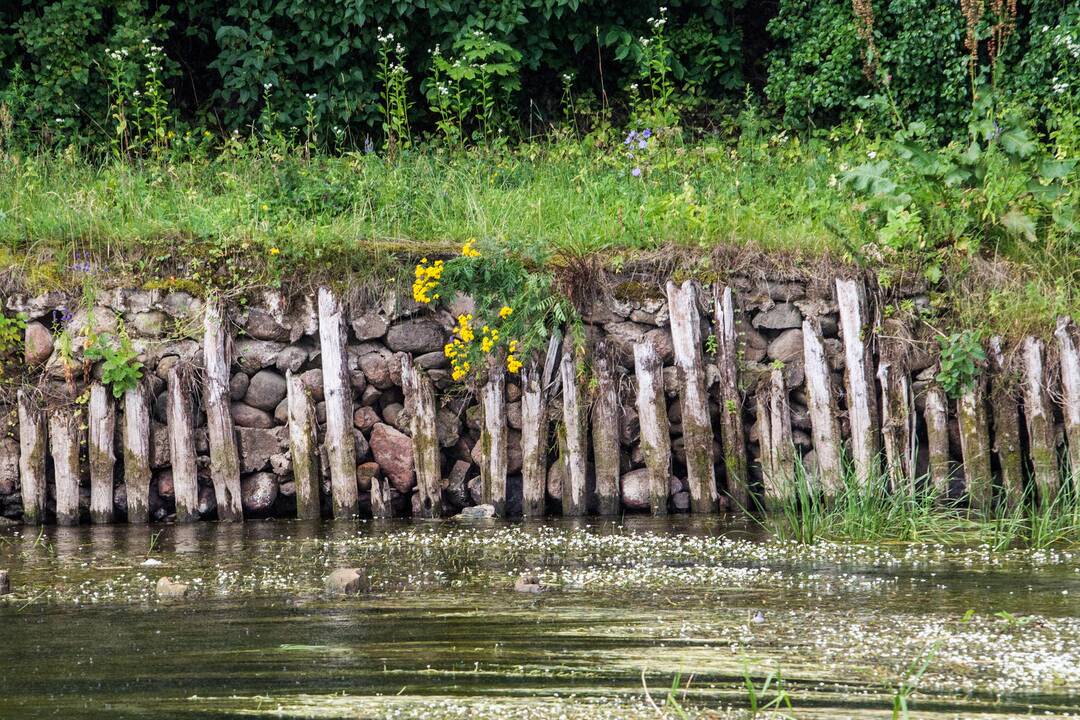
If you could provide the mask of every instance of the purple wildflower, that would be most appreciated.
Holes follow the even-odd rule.
[[[647,128],[641,133],[642,137],[646,139],[646,140],[651,137],[652,133],[651,129]]]
[[[647,147],[647,140],[643,139],[640,139],[638,143],[638,148],[641,149],[646,149]]]
[[[639,167],[634,167],[631,171],[631,175],[635,177],[640,177],[641,173],[641,168]]]
[[[53,312],[53,319],[54,325],[64,326],[73,319],[73,312],[64,306],[58,306]]]

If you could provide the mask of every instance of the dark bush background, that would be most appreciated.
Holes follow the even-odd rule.
[[[584,106],[599,106],[606,99],[618,112],[636,72],[637,37],[650,34],[648,19],[658,15],[660,3],[631,0],[407,0],[373,2],[365,0],[174,0],[8,0],[0,4],[0,98],[18,113],[17,124],[38,134],[59,123],[91,139],[107,124],[108,85],[104,67],[106,49],[138,49],[145,41],[163,47],[167,60],[164,71],[172,109],[183,122],[227,132],[255,124],[262,109],[263,84],[272,82],[275,121],[283,127],[302,125],[307,93],[316,93],[319,123],[350,128],[353,138],[376,130],[378,86],[375,74],[378,27],[393,33],[407,50],[407,64],[414,78],[415,122],[421,129],[428,120],[418,83],[428,72],[432,46],[450,47],[456,37],[480,28],[522,51],[521,89],[514,94],[512,113],[522,128],[557,120],[564,73],[574,73],[574,92]],[[667,33],[687,123],[707,126],[710,119],[741,102],[747,87],[767,101],[769,110],[791,127],[820,126],[882,109],[882,91],[863,73],[864,45],[857,34],[850,0],[667,0]],[[922,120],[947,133],[963,124],[971,102],[960,0],[879,0],[873,4],[880,67],[889,76],[892,101],[908,118]],[[1080,39],[1080,13],[1074,0],[1034,0],[1019,3],[1018,26],[1004,54],[1003,88],[1036,111],[1046,99],[1055,69],[1047,26],[1072,28]]]

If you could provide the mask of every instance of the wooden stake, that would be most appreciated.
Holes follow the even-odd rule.
[[[221,306],[216,300],[208,300],[204,320],[204,343],[205,381],[204,404],[207,417],[211,475],[215,492],[218,519],[224,521],[243,521],[240,485],[240,467],[234,427],[229,404],[230,363],[226,353],[227,336],[225,331]]]
[[[637,407],[640,429],[640,446],[649,474],[650,509],[654,515],[667,515],[671,470],[670,432],[663,383],[661,362],[652,344],[642,342],[634,345],[635,371],[637,386]]]
[[[610,346],[602,340],[597,346],[594,356],[594,365],[597,381],[597,394],[592,413],[592,424],[593,454],[599,515],[617,515],[621,507],[620,476],[620,414],[614,360]]]
[[[718,498],[716,487],[713,451],[713,436],[704,379],[705,378],[697,294],[694,282],[687,281],[680,287],[669,281],[666,287],[681,406],[683,435],[692,513],[716,513]]]
[[[90,510],[91,522],[95,524],[105,524],[113,522],[115,453],[115,405],[110,392],[103,384],[96,382],[91,387],[88,408],[88,449],[91,487]]]
[[[56,515],[58,525],[72,526],[79,524],[79,478],[80,414],[77,408],[67,407],[54,410],[49,417],[49,435],[50,453],[52,457],[55,483]]]
[[[840,435],[836,420],[837,412],[831,377],[825,355],[823,340],[818,319],[806,318],[803,323],[804,355],[804,367],[814,448],[817,461],[819,480],[827,497],[834,497],[843,487]]]
[[[414,464],[420,500],[421,516],[427,518],[438,518],[442,513],[441,486],[441,464],[436,425],[436,412],[434,390],[429,377],[417,369],[408,355],[402,355],[402,384],[409,421],[413,448]]]
[[[1007,371],[999,335],[989,339],[989,354],[992,416],[994,429],[993,444],[998,457],[1002,483],[1006,504],[1009,509],[1015,509],[1022,503],[1024,494],[1024,469],[1020,438],[1018,403],[1013,391],[1013,383]]]
[[[985,377],[980,377],[972,388],[961,395],[957,405],[957,413],[965,478],[966,489],[970,505],[973,510],[984,512],[990,509],[992,501],[992,482],[988,420],[985,403],[985,394],[986,382]]]
[[[287,399],[291,462],[296,490],[297,515],[299,519],[319,519],[321,515],[320,502],[316,413],[311,399],[300,378],[287,370],[286,374],[287,390]]]
[[[190,370],[181,363],[176,363],[167,374],[167,423],[170,446],[170,457],[176,509],[176,521],[181,522],[190,522],[198,519],[198,477],[197,458],[195,446],[193,413],[190,394],[191,388]]]
[[[151,479],[150,452],[150,412],[146,384],[141,384],[124,392],[123,435],[123,468],[127,499],[128,523],[146,523],[149,519],[149,486]]]
[[[731,288],[726,286],[714,301],[714,322],[717,339],[717,349],[716,362],[719,373],[718,398],[721,411],[721,434],[727,482],[727,492],[735,508],[750,510],[750,496],[748,476],[748,463],[742,414],[743,401],[738,382],[738,340],[735,323],[735,310]]]
[[[487,380],[480,391],[482,421],[480,438],[481,448],[481,458],[480,462],[482,497],[483,504],[493,504],[497,516],[501,517],[505,516],[507,473],[508,462],[507,455],[507,444],[508,434],[505,401],[505,367],[502,362],[492,360],[489,364]]]
[[[1067,444],[1070,478],[1074,488],[1080,488],[1080,357],[1071,333],[1072,319],[1064,316],[1058,319],[1055,332],[1059,345],[1060,365],[1063,394],[1063,411]]]
[[[790,408],[782,370],[774,367],[770,373],[768,385],[758,390],[757,397],[759,440],[762,456],[762,466],[765,488],[765,508],[775,509],[792,493],[795,479],[794,459],[795,455],[790,418]]]
[[[566,452],[566,470],[562,492],[563,515],[569,517],[586,515],[587,509],[587,462],[588,444],[587,409],[581,396],[577,378],[577,367],[572,346],[568,339],[563,355],[560,368],[563,391],[563,412]]]
[[[23,521],[28,524],[41,524],[44,520],[46,500],[46,452],[47,434],[45,418],[37,404],[27,391],[20,389],[17,394],[19,422],[20,456],[20,481],[23,506]]]
[[[845,374],[847,405],[851,430],[851,452],[857,478],[864,486],[877,476],[877,460],[879,449],[875,428],[877,412],[873,382],[869,372],[872,362],[871,351],[864,339],[870,331],[865,319],[865,303],[861,286],[853,280],[836,279],[836,287],[840,318],[840,326],[845,352]]]
[[[913,402],[908,375],[895,368],[888,362],[882,362],[879,367],[878,378],[881,385],[882,398],[881,403],[882,423],[881,427],[883,436],[887,475],[894,490],[899,490],[903,485],[910,491],[914,491],[915,441],[912,410]]]
[[[1053,423],[1044,382],[1043,353],[1043,342],[1033,337],[1027,337],[1023,343],[1024,382],[1023,387],[1025,414],[1029,440],[1029,451],[1032,463],[1034,480],[1040,503],[1049,504],[1055,499],[1060,485],[1057,467]]]
[[[355,518],[359,513],[356,467],[355,441],[352,430],[353,420],[352,392],[347,373],[345,350],[345,327],[342,320],[343,311],[340,302],[328,287],[320,287],[318,293],[319,330],[326,414],[326,446],[330,473],[333,514],[336,519]]]
[[[542,370],[535,356],[522,370],[522,444],[523,514],[527,517],[539,517],[544,514],[545,501],[549,429],[548,414],[549,389],[554,378],[561,337],[555,334],[549,342],[546,360]]]
[[[935,382],[927,388],[925,402],[925,417],[928,439],[929,471],[932,485],[939,498],[943,500],[948,499],[951,474],[951,463],[948,427],[948,403],[944,390]]]
[[[371,508],[373,519],[387,519],[393,517],[393,512],[390,491],[390,486],[388,480],[379,474],[372,477],[370,490],[371,502]]]

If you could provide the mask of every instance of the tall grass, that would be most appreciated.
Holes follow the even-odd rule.
[[[801,463],[797,463],[789,485],[789,491],[762,521],[778,537],[806,544],[827,540],[863,543],[884,542],[934,542],[950,544],[986,544],[997,550],[1021,547],[1036,549],[1080,544],[1080,494],[1067,477],[1057,496],[1050,502],[1036,502],[1030,497],[1013,509],[999,502],[986,516],[970,512],[962,500],[941,497],[924,477],[899,483],[900,489],[890,490],[886,478],[876,475],[863,485],[848,464],[845,469],[843,486],[835,496],[827,499],[822,495],[820,483]]]

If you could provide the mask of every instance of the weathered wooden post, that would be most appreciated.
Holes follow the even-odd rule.
[[[792,433],[790,408],[782,369],[772,368],[767,385],[760,386],[756,395],[758,418],[759,441],[765,490],[765,507],[770,510],[780,507],[785,499],[794,493],[795,471],[794,462],[795,450]]]
[[[563,409],[566,470],[562,492],[563,515],[568,517],[584,515],[587,511],[587,464],[588,442],[587,407],[582,397],[577,377],[577,365],[572,341],[567,337],[560,368],[563,393]]]
[[[614,362],[611,349],[606,342],[601,341],[594,352],[594,366],[597,379],[597,393],[592,412],[592,446],[599,515],[617,515],[621,505],[620,478],[620,413]]]
[[[296,492],[297,512],[298,519],[320,519],[320,504],[316,413],[309,394],[298,376],[293,375],[291,371],[286,372],[288,418],[291,461]]]
[[[673,346],[678,380],[691,507],[693,513],[716,513],[718,500],[713,453],[713,437],[706,390],[700,323],[696,285],[691,281],[685,281],[680,288],[670,281],[666,285]]]
[[[174,489],[177,522],[190,522],[198,519],[198,478],[197,455],[195,446],[193,410],[191,404],[192,381],[190,368],[178,361],[167,373],[167,422],[170,445],[170,458]]]
[[[128,523],[146,523],[149,519],[149,486],[151,479],[150,452],[150,412],[147,389],[144,382],[124,392],[123,435],[123,469],[127,500]]]
[[[1018,403],[1014,393],[1013,380],[1005,365],[1000,336],[990,337],[988,358],[991,371],[991,401],[994,432],[993,437],[994,449],[998,457],[1003,490],[1007,507],[1014,510],[1022,503],[1024,494],[1024,468],[1020,437]]]
[[[1063,316],[1058,319],[1055,331],[1059,346],[1061,380],[1063,392],[1062,403],[1069,464],[1070,480],[1074,489],[1080,489],[1080,356],[1071,333],[1072,323],[1071,318]]]
[[[652,345],[645,342],[634,344],[635,371],[637,386],[637,405],[640,429],[640,445],[649,475],[649,486],[650,508],[654,515],[667,515],[671,470],[671,457],[670,434],[663,384],[661,361]]]
[[[227,336],[225,331],[221,306],[217,300],[211,299],[206,304],[204,319],[204,340],[203,344],[205,371],[204,405],[207,417],[211,475],[214,486],[218,519],[224,521],[242,521],[243,517],[240,487],[240,467],[234,427],[229,404],[230,363],[226,352]]]
[[[985,404],[986,379],[982,375],[976,381],[973,386],[962,393],[957,404],[957,413],[964,469],[966,489],[971,508],[977,511],[984,512],[989,510],[992,502],[992,481],[988,419]]]
[[[49,418],[49,441],[54,473],[57,524],[70,526],[79,524],[79,481],[80,413],[76,407],[64,407],[52,411]]]
[[[881,387],[881,427],[884,444],[887,474],[894,489],[899,489],[902,483],[910,491],[914,491],[914,435],[911,410],[913,404],[908,376],[889,362],[882,362],[879,366],[878,377]]]
[[[735,322],[735,308],[730,287],[725,287],[714,299],[714,323],[717,340],[716,362],[719,376],[718,395],[721,419],[721,435],[727,483],[727,492],[735,509],[750,510],[750,498],[747,454],[742,413],[743,401],[738,382],[738,339]]]
[[[1054,501],[1060,485],[1057,466],[1052,417],[1045,387],[1043,360],[1043,342],[1033,337],[1026,337],[1023,343],[1024,382],[1023,387],[1025,414],[1029,440],[1029,451],[1033,469],[1033,475],[1040,503],[1048,505]]]
[[[532,357],[522,370],[522,453],[523,513],[527,517],[538,517],[544,515],[549,431],[548,410],[549,391],[554,378],[561,337],[557,333],[550,339],[546,360],[541,369],[538,357]]]
[[[355,441],[352,430],[353,417],[352,394],[346,371],[343,314],[341,303],[328,287],[320,287],[318,293],[319,332],[326,415],[326,446],[330,473],[333,514],[336,519],[355,518],[359,513],[356,467]]]
[[[115,405],[108,389],[102,383],[96,382],[91,387],[88,408],[88,450],[91,488],[90,511],[91,522],[95,524],[106,524],[113,521],[115,453]]]
[[[415,472],[420,500],[421,517],[436,518],[442,514],[441,485],[441,466],[436,424],[436,412],[434,390],[429,377],[417,369],[409,355],[403,355],[401,360],[402,370],[402,382],[412,441]]]
[[[872,365],[872,351],[866,339],[870,331],[866,318],[865,301],[861,285],[854,280],[836,279],[836,288],[840,319],[840,329],[844,347],[846,395],[851,433],[851,452],[857,478],[864,485],[876,478],[879,447],[876,432],[877,409],[873,384],[869,369]]]
[[[508,464],[507,448],[508,436],[505,396],[505,365],[497,359],[489,363],[487,380],[480,388],[481,418],[481,458],[480,462],[482,497],[483,503],[493,505],[497,516],[501,517],[505,516],[506,493]]]
[[[951,473],[951,461],[948,428],[948,401],[943,388],[934,381],[926,390],[925,403],[925,418],[928,440],[929,472],[932,486],[941,501],[948,498]]]
[[[44,519],[46,496],[46,456],[47,434],[45,418],[34,398],[26,390],[20,389],[17,394],[19,422],[20,457],[19,461],[21,490],[23,505],[23,521],[28,524],[41,524]]]
[[[836,419],[837,415],[831,377],[827,363],[819,320],[815,318],[806,318],[803,323],[804,355],[804,368],[814,449],[817,461],[819,479],[826,497],[833,497],[842,489],[844,484],[842,467],[840,434]]]
[[[371,504],[371,510],[373,519],[387,519],[393,517],[393,510],[391,500],[389,481],[379,473],[372,478],[370,490]]]

